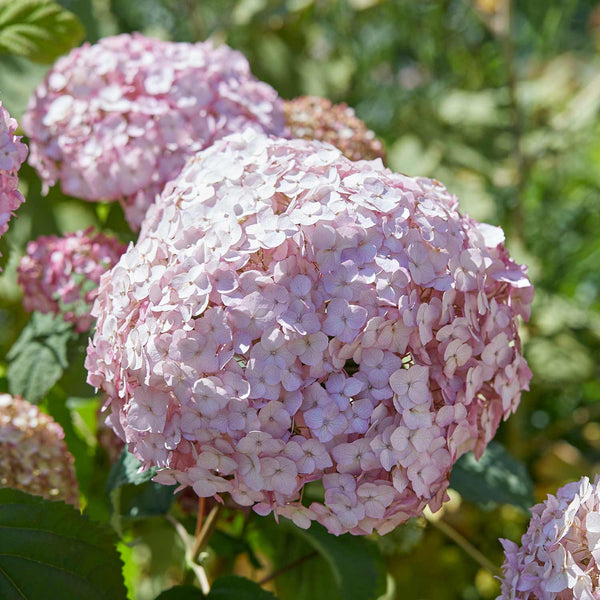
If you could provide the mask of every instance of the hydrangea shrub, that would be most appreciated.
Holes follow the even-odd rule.
[[[249,128],[275,134],[284,133],[283,104],[273,88],[252,76],[247,60],[242,54],[224,45],[216,47],[210,42],[192,44],[167,42],[135,34],[122,34],[117,36],[104,38],[94,45],[86,44],[57,61],[33,96],[23,120],[23,126],[31,141],[31,161],[47,188],[59,181],[65,193],[91,201],[105,200],[122,202],[129,224],[137,230],[146,211],[166,182],[179,173],[187,158],[227,134]]]
[[[0,488],[9,487],[20,489],[26,492],[55,500],[61,500],[78,506],[79,493],[74,467],[74,460],[63,439],[64,433],[60,425],[49,416],[41,412],[38,407],[17,396],[6,394],[0,394]]]
[[[600,481],[597,475],[592,484],[587,476],[576,482],[572,482],[559,489],[556,496],[549,494],[545,501],[536,505],[531,509],[532,515],[527,531],[522,537],[520,546],[508,540],[501,540],[505,551],[505,561],[503,567],[502,593],[497,600],[529,600],[536,598],[547,600],[594,600],[600,596]]]
[[[8,111],[0,104],[0,237],[8,230],[8,222],[16,209],[24,202],[24,198],[17,188],[18,184],[17,172],[27,156],[28,150],[25,144],[21,142],[21,136],[16,136],[17,121],[9,115]]]
[[[329,99],[313,96],[303,96],[290,100],[286,100],[284,104],[286,123],[290,137],[328,142],[340,149],[345,156],[352,160],[369,160],[378,158],[385,159],[385,153],[382,142],[375,136],[374,132],[368,129],[364,122],[357,117],[354,110],[345,103],[333,104]]]
[[[65,320],[73,323],[78,332],[89,330],[94,320],[90,315],[91,307],[98,293],[98,286],[101,276],[116,264],[126,247],[115,238],[101,233],[94,233],[92,228],[60,236],[42,236],[28,243],[26,253],[21,260],[18,269],[18,281],[24,292],[23,304],[26,310],[47,313],[61,314]]]
[[[88,382],[109,394],[109,423],[146,467],[159,467],[158,481],[192,487],[198,496],[219,498],[225,493],[259,513],[286,517],[305,528],[315,519],[334,534],[386,532],[430,506],[435,511],[445,500],[451,466],[469,449],[480,456],[501,421],[514,411],[531,375],[520,352],[517,317],[528,317],[533,290],[523,268],[511,261],[498,228],[476,222],[458,212],[456,199],[438,181],[394,174],[377,161],[351,162],[329,144],[271,138],[249,132],[227,137],[191,159],[149,212],[139,240],[102,279],[93,312],[99,322],[87,356]],[[323,502],[302,503],[304,485],[321,480],[324,491]]]

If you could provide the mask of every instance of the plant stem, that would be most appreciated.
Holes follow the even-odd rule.
[[[193,563],[197,563],[198,557],[203,550],[205,549],[217,523],[218,517],[221,511],[222,507],[220,504],[216,504],[209,513],[198,535],[196,535],[194,541],[191,552],[191,560]]]
[[[196,527],[194,537],[198,537],[202,527],[204,521],[206,504],[206,499],[202,496],[198,501],[198,510]]]
[[[426,516],[427,521],[453,541],[465,551],[472,558],[484,568],[489,571],[492,575],[502,577],[502,571],[495,565],[482,553],[476,548],[464,537],[450,525],[441,519],[436,519]]]
[[[280,575],[291,570],[313,558],[318,555],[318,551],[314,551],[306,555],[287,565],[276,570],[259,581],[258,584],[262,585],[274,579]]]
[[[171,515],[167,515],[167,519],[174,527],[177,533],[182,541],[186,551],[188,569],[192,571],[200,584],[203,594],[207,596],[210,591],[210,584],[205,568],[197,562],[199,554],[207,545],[216,524],[218,515],[220,511],[220,505],[216,505],[211,511],[198,535],[193,538],[189,535],[184,526]]]

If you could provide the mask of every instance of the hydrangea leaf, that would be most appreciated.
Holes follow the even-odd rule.
[[[9,362],[7,373],[10,394],[20,395],[32,403],[39,403],[50,389],[60,378],[68,365],[68,357],[67,352],[69,343],[76,337],[71,325],[63,321],[61,317],[50,314],[43,314],[34,312],[30,320],[22,331],[20,336],[7,355]]]
[[[117,487],[128,484],[140,485],[151,480],[156,473],[156,468],[151,468],[143,472],[139,472],[141,464],[131,453],[124,449],[121,453],[117,462],[113,464],[107,482],[107,491],[111,491]]]
[[[276,569],[282,569],[293,564],[294,567],[282,573],[275,579],[278,597],[282,600],[371,600],[383,594],[386,588],[386,567],[376,544],[364,537],[345,534],[337,537],[328,533],[324,527],[314,522],[308,530],[299,529],[284,518],[277,525],[269,519],[260,520],[260,530],[253,533],[253,546],[270,555]]]
[[[61,502],[53,502],[16,490],[5,488],[0,491],[0,596],[5,600],[35,600],[39,598],[84,598],[88,600],[126,600],[126,592],[121,572],[122,564],[115,546],[116,538],[108,528],[87,518],[72,507]]]
[[[223,576],[216,579],[207,598],[210,600],[275,600],[275,596],[270,592],[262,588],[256,583],[246,578],[237,576]]]
[[[75,15],[68,11],[52,0],[0,0],[0,51],[28,58],[36,62],[49,64],[55,61],[58,57],[78,44],[83,38],[85,33],[83,27]]]
[[[174,498],[173,493],[176,486],[167,486],[151,481],[157,470],[153,468],[143,472],[137,472],[141,464],[131,453],[124,450],[117,461],[113,466],[109,475],[106,488],[113,505],[113,521],[115,526],[119,531],[121,518],[140,518],[165,514],[169,510]]]
[[[297,533],[307,541],[328,563],[340,592],[340,597],[346,600],[367,600],[378,597],[386,591],[386,570],[382,557],[374,543],[366,538],[347,534],[335,536],[327,532],[325,528],[314,522],[308,530],[297,529]]]
[[[178,585],[162,592],[155,600],[201,600],[205,598],[200,589],[190,585]]]
[[[461,494],[463,498],[481,505],[488,506],[493,503],[502,503],[511,504],[526,510],[534,504],[532,480],[524,464],[508,454],[504,447],[496,442],[491,442],[478,462],[472,453],[466,454],[456,463],[452,471],[450,486]]]

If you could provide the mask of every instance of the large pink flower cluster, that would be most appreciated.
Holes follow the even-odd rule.
[[[65,320],[73,323],[78,331],[87,331],[94,321],[90,314],[92,305],[98,293],[98,286],[101,276],[115,265],[127,248],[115,238],[101,233],[94,233],[92,228],[60,236],[42,236],[28,243],[27,251],[18,268],[18,281],[24,292],[23,304],[26,310],[47,313],[61,314]]]
[[[600,597],[600,480],[597,475],[593,484],[585,476],[579,481],[570,483],[558,490],[556,496],[549,495],[544,502],[536,505],[531,509],[532,517],[527,531],[522,538],[520,546],[508,540],[502,540],[506,556],[503,568],[502,592],[497,600],[595,600]]]
[[[26,145],[20,141],[22,136],[14,136],[17,128],[17,121],[9,115],[8,111],[0,104],[0,238],[7,230],[9,221],[13,213],[24,201],[22,194],[17,190],[18,180],[17,171],[27,156],[28,150]]]
[[[279,135],[284,129],[282,102],[273,88],[253,77],[244,56],[224,45],[215,48],[211,42],[193,44],[166,42],[136,34],[105,38],[93,45],[86,44],[57,61],[32,98],[23,120],[24,129],[31,140],[31,162],[47,186],[60,182],[64,192],[87,200],[119,200],[123,203],[128,221],[133,228],[138,229],[146,211],[166,182],[177,175],[189,157],[227,134],[249,128]]]
[[[8,487],[17,488],[29,493],[42,496],[54,500],[62,500],[74,505],[78,504],[78,486],[74,469],[74,460],[63,440],[64,433],[60,425],[49,416],[43,413],[34,405],[19,397],[0,393],[0,487]]]
[[[429,506],[435,511],[445,500],[450,468],[469,449],[481,454],[502,419],[514,412],[531,375],[519,350],[517,315],[528,316],[533,290],[522,268],[511,261],[504,247],[502,231],[459,215],[455,198],[436,180],[406,177],[384,169],[380,161],[350,162],[334,147],[317,142],[276,139],[248,132],[223,139],[191,160],[149,212],[139,240],[102,279],[93,312],[98,318],[96,333],[87,353],[88,383],[104,389],[111,399],[109,422],[145,466],[158,466],[157,481],[191,486],[201,498],[230,493],[235,501],[260,513],[287,517],[303,528],[316,519],[334,533],[385,533]],[[324,501],[303,505],[303,486],[320,479],[324,487]]]

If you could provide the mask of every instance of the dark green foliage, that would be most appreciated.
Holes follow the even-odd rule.
[[[385,566],[377,545],[372,541],[362,536],[354,536],[347,534],[337,537],[329,533],[320,525],[314,522],[308,530],[300,529],[283,518],[278,525],[271,520],[261,519],[258,523],[259,531],[255,532],[254,548],[264,552],[267,548],[276,568],[286,570],[275,579],[278,597],[282,600],[369,600],[377,598],[385,592]]]
[[[141,463],[131,454],[124,449],[118,460],[112,467],[107,482],[106,489],[113,502],[113,509],[117,517],[140,518],[166,514],[174,499],[174,492],[175,486],[167,486],[151,481],[157,470],[153,468],[142,472],[138,472]]]
[[[201,600],[205,598],[200,589],[189,585],[181,585],[179,586],[175,586],[161,593],[155,600]]]
[[[156,473],[156,469],[152,468],[139,472],[141,464],[131,453],[124,449],[121,453],[117,462],[113,464],[107,482],[107,491],[109,492],[118,487],[127,484],[139,485],[146,482],[150,481]]]
[[[453,467],[450,482],[450,486],[461,494],[464,499],[486,506],[505,503],[515,505],[527,511],[534,503],[533,490],[533,484],[524,464],[509,455],[501,444],[492,441],[478,462],[472,453],[465,454]]]
[[[270,592],[263,589],[256,583],[244,577],[232,576],[224,576],[216,579],[207,598],[210,600],[275,600],[275,596]]]
[[[60,502],[52,502],[13,489],[1,489],[0,494],[0,596],[5,600],[40,600],[46,598],[84,598],[88,600],[125,600],[126,593],[121,574],[121,560],[115,547],[116,537],[105,527],[81,515],[72,507]]]

